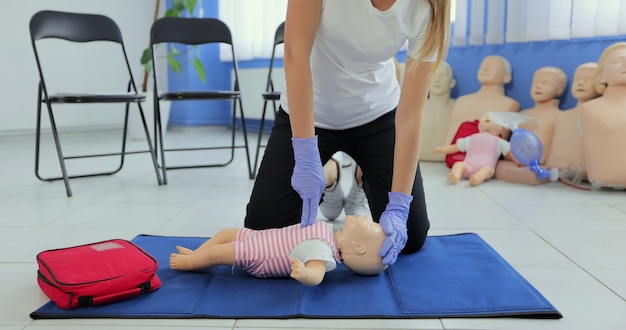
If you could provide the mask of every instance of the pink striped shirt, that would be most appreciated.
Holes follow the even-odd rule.
[[[291,271],[291,264],[289,260],[289,255],[293,248],[301,242],[311,239],[320,239],[331,247],[335,260],[340,261],[339,253],[332,229],[332,225],[328,223],[320,221],[316,221],[313,225],[302,228],[300,224],[293,225],[281,228],[261,230],[254,230],[247,228],[240,229],[236,239],[233,243],[235,254],[235,266],[239,267],[256,277],[268,278],[269,277],[288,277]]]

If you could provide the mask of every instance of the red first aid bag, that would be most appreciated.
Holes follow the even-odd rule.
[[[37,255],[38,271],[37,281],[42,291],[61,309],[71,309],[88,306],[95,306],[136,296],[156,290],[161,286],[161,282],[156,273],[158,266],[158,261],[132,242],[120,239],[115,239],[100,242],[77,246],[44,251]]]

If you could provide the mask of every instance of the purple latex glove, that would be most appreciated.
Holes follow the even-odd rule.
[[[300,196],[303,201],[301,224],[302,228],[311,225],[316,221],[318,208],[326,182],[320,157],[318,146],[318,141],[317,136],[313,138],[292,138],[292,142],[295,160],[295,164],[291,180],[291,184],[294,189]]]
[[[387,236],[384,241],[379,252],[381,258],[384,265],[392,265],[396,260],[398,255],[405,245],[407,241],[407,221],[409,212],[410,204],[413,198],[412,196],[397,192],[389,192],[389,202],[386,207],[380,218],[379,223]]]

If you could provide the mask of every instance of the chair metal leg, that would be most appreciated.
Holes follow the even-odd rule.
[[[53,114],[52,113],[51,105],[47,102],[46,103],[47,107],[56,148],[58,158],[66,190],[67,197],[71,197],[72,193],[62,151]],[[41,117],[42,113],[41,104],[41,89],[40,87],[38,98],[36,132],[36,141],[35,170],[35,174],[38,179],[44,181],[53,181],[61,178],[43,178],[39,173],[40,151],[41,129]]]
[[[212,147],[208,146],[204,147],[180,148],[165,149],[164,137],[160,115],[160,105],[155,98],[155,113],[154,117],[155,127],[155,145],[157,152],[157,164],[161,169],[163,184],[167,184],[167,170],[182,169],[204,168],[211,167],[220,167],[229,165],[234,160],[235,154],[235,149],[240,148],[245,148],[246,157],[248,168],[248,172],[250,179],[254,179],[255,176],[252,169],[252,163],[250,155],[250,148],[247,133],[247,129],[243,107],[241,98],[232,99],[231,118],[231,133],[229,145]],[[165,159],[165,152],[186,151],[215,150],[218,149],[230,149],[230,156],[223,163],[218,163],[191,165],[167,166]],[[239,107],[239,113],[241,117],[242,131],[244,142],[244,146],[236,144],[237,124],[237,107]]]
[[[263,108],[262,113],[258,136],[256,151],[253,172],[254,176],[256,176],[258,169],[258,164],[260,157],[261,148],[266,146],[261,143],[264,130],[266,120],[267,106],[269,100],[265,99]],[[276,102],[274,99],[272,102],[274,118],[276,118],[277,111]]]
[[[163,184],[165,185],[168,183],[167,178],[167,169],[165,161],[165,152],[161,118],[160,113],[160,102],[157,95],[155,90],[154,99],[154,112],[155,134],[155,147],[160,155],[161,159],[162,179]],[[157,165],[158,167],[158,160]]]
[[[126,103],[125,112],[125,120],[124,124],[121,148],[120,152],[71,156],[64,156],[63,154],[59,135],[51,104],[50,102],[42,101],[42,92],[39,90],[39,100],[37,108],[36,136],[35,151],[35,175],[40,180],[49,182],[63,179],[66,189],[66,193],[68,197],[72,197],[72,191],[68,179],[89,177],[115,174],[122,169],[125,161],[128,124],[128,120],[130,109],[130,103]],[[42,103],[46,104],[48,115],[50,119],[50,123],[54,142],[58,157],[62,175],[58,177],[44,177],[40,174],[41,148],[41,132],[42,110]],[[105,156],[120,156],[120,161],[117,167],[112,171],[75,175],[68,175],[68,173],[65,161],[71,159],[91,158]],[[162,184],[156,161],[156,153],[150,141],[144,114],[140,110],[142,118],[145,132],[156,173],[158,185]]]
[[[126,142],[128,122],[130,105],[129,103],[125,103],[125,112],[123,132],[122,139],[122,145],[120,154],[121,154],[120,160],[120,164],[118,168],[115,172],[111,174],[116,173],[122,169],[124,164],[125,158]]]
[[[137,102],[138,109],[140,113],[145,134],[153,164],[157,179],[158,185],[163,185],[159,169],[158,168],[158,164],[156,156],[156,152],[152,144],[147,124],[143,110],[143,108],[139,102]],[[126,121],[124,131],[125,139],[127,134],[127,121]]]
[[[245,149],[248,168],[249,175],[249,179],[254,179],[256,175],[253,171],[252,166],[249,149],[249,145],[247,135],[247,131],[245,119],[242,102],[241,98],[238,99],[238,100],[241,118],[243,135],[244,139],[244,147]]]
[[[233,100],[232,103],[231,127],[231,140],[230,149],[231,153],[230,158],[226,164],[230,164],[233,161],[235,152],[236,144],[235,145],[236,139],[236,122],[237,118],[236,117],[237,113],[236,108],[237,110],[237,100]]]
[[[261,144],[263,133],[265,123],[265,119],[268,101],[267,98],[264,102],[261,118],[259,130],[255,157],[253,169],[252,173],[255,177],[258,169],[258,164],[261,146]]]
[[[63,154],[58,131],[51,104],[48,102],[44,102],[47,106],[55,147],[60,164],[62,175],[58,177],[42,177],[39,171],[41,143],[41,104],[38,105],[36,137],[35,173],[36,177],[40,180],[49,182],[63,179],[65,184],[67,196],[71,198],[72,194],[69,182],[69,179],[90,177],[115,174],[121,170],[124,164],[125,156],[125,147],[126,145],[125,134],[122,140],[121,152],[115,153],[109,153],[73,156],[64,156]],[[105,156],[120,156],[120,164],[112,171],[73,175],[69,175],[66,167],[65,160],[87,158],[102,157]],[[127,123],[128,116],[128,105],[125,114]],[[126,130],[126,123],[124,134]]]

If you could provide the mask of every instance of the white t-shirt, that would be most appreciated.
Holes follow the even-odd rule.
[[[289,255],[289,259],[299,259],[305,264],[311,260],[321,260],[326,262],[326,272],[334,270],[337,266],[336,260],[335,260],[332,248],[327,243],[320,239],[308,239],[295,246]]]
[[[333,129],[346,129],[362,125],[372,121],[396,107],[399,101],[400,89],[396,79],[394,63],[391,58],[408,42],[408,56],[416,58],[422,46],[429,17],[429,7],[425,0],[397,0],[393,6],[385,11],[379,11],[368,0],[324,0],[319,27],[312,50],[310,62],[312,71],[315,125],[322,128]],[[281,105],[288,113],[287,91],[283,91],[281,97]],[[429,59],[434,62],[435,57]]]

